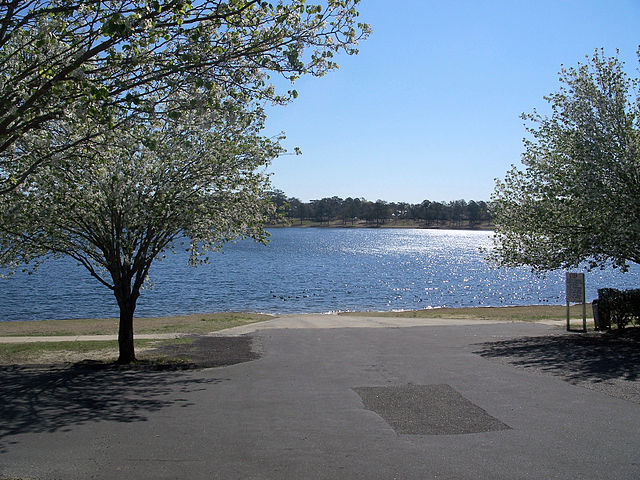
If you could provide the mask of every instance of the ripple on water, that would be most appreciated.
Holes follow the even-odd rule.
[[[478,248],[491,248],[490,232],[393,229],[308,229],[290,228],[273,230],[270,244],[266,247],[248,240],[227,245],[224,254],[212,254],[210,264],[194,268],[187,266],[186,253],[179,253],[153,265],[150,275],[155,288],[143,292],[138,303],[137,316],[147,316],[219,311],[255,311],[271,313],[303,313],[354,310],[400,310],[447,306],[487,306],[537,304],[562,304],[564,300],[564,272],[553,272],[543,276],[532,274],[527,268],[498,269],[488,266]],[[46,261],[34,275],[18,274],[8,280],[0,280],[0,311],[4,320],[118,316],[115,300],[109,290],[99,284],[71,260]],[[587,297],[589,301],[597,296],[597,287],[632,288],[638,284],[640,268],[633,266],[627,275],[608,269],[587,274]]]

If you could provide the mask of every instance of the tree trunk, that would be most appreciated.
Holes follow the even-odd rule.
[[[130,286],[126,285],[116,291],[116,296],[120,310],[120,315],[118,339],[119,349],[119,357],[116,363],[123,364],[128,364],[136,361],[135,354],[133,332],[133,318],[137,299],[139,292],[130,292]]]

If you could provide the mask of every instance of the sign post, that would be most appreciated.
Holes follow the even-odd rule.
[[[566,293],[567,315],[567,331],[570,331],[570,302],[578,303],[582,303],[583,309],[583,331],[587,332],[586,321],[585,285],[585,280],[584,273],[574,273],[566,272]]]

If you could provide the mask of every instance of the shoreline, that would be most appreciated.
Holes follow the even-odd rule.
[[[553,329],[555,335],[565,328],[566,306],[544,306],[447,308],[399,312],[344,312],[340,314],[305,314],[263,315],[243,313],[196,314],[177,317],[138,318],[134,322],[134,335],[138,364],[152,368],[190,368],[194,365],[201,367],[223,365],[228,360],[225,346],[212,361],[210,350],[218,351],[216,342],[250,339],[253,333],[265,330],[324,330],[361,328],[366,329],[417,327],[456,327],[498,324],[508,325],[529,323]],[[112,366],[118,356],[118,319],[77,319],[65,320],[0,322],[0,367],[8,365],[48,365],[52,364]],[[581,305],[575,305],[571,312],[571,327],[577,331],[582,328]],[[589,326],[590,336],[595,333],[591,319]],[[233,347],[230,352],[236,355],[238,348]]]
[[[493,231],[495,225],[486,222],[475,224],[471,224],[467,221],[461,223],[448,221],[443,223],[427,225],[422,222],[410,220],[390,220],[378,223],[364,221],[360,220],[355,222],[345,222],[341,220],[334,220],[326,222],[320,222],[308,220],[301,221],[298,219],[289,219],[288,223],[266,223],[265,229],[284,228],[327,228],[350,229],[360,229],[364,228],[377,229],[411,229],[434,230],[451,230],[474,231]]]
[[[295,315],[351,317],[429,318],[452,319],[475,319],[513,321],[566,320],[566,305],[545,305],[445,307],[435,307],[417,310],[387,311],[337,311],[325,313],[302,312],[298,313],[272,313],[228,312],[198,313],[181,315],[146,317],[134,317],[134,332],[141,334],[148,333],[173,333],[182,328],[199,332],[216,327],[230,327]],[[72,319],[12,320],[0,320],[0,336],[11,335],[21,335],[26,331],[34,331],[36,335],[62,334],[66,335],[83,334],[97,334],[107,331],[117,331],[119,318],[70,318]],[[582,304],[571,305],[571,319],[582,319]],[[592,320],[591,309],[587,303],[587,318]]]

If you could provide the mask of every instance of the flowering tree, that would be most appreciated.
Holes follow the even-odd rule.
[[[83,135],[94,139],[70,151],[67,160],[41,166],[18,187],[4,196],[10,202],[11,214],[0,218],[0,243],[6,256],[17,263],[35,262],[49,254],[69,256],[85,267],[92,276],[114,293],[120,310],[119,336],[120,362],[127,363],[135,360],[133,337],[133,317],[140,291],[154,260],[184,243],[188,244],[191,262],[206,261],[206,253],[216,250],[231,239],[247,237],[263,242],[267,239],[262,224],[273,214],[267,194],[270,182],[260,169],[281,152],[278,141],[258,136],[264,120],[260,110],[248,112],[229,107],[206,116],[184,115],[179,121],[157,122],[128,121],[120,128],[95,136],[90,124],[83,127],[87,131],[67,132],[68,136]]]
[[[35,264],[49,254],[71,256],[114,293],[120,309],[120,362],[134,361],[133,316],[140,291],[153,260],[187,240],[193,263],[233,238],[249,237],[265,242],[264,222],[274,213],[267,199],[268,179],[260,170],[281,151],[279,141],[261,137],[264,101],[283,105],[298,94],[286,88],[303,74],[320,76],[338,66],[332,59],[336,52],[356,53],[356,42],[367,35],[370,27],[356,22],[358,0],[326,0],[319,4],[307,4],[305,0],[279,0],[275,2],[252,0],[87,0],[12,0],[0,3],[0,264],[14,267],[21,263]],[[278,89],[270,81],[270,75],[281,76]]]
[[[94,138],[75,136],[73,142],[66,141],[59,133],[88,118],[105,130],[132,114],[172,117],[185,111],[215,108],[226,98],[246,97],[284,103],[296,95],[295,90],[279,91],[269,83],[268,74],[279,75],[293,82],[302,74],[321,75],[337,66],[332,59],[335,52],[355,53],[357,40],[368,34],[368,25],[356,23],[358,0],[329,0],[313,5],[301,0],[271,2],[254,0],[82,0],[9,0],[0,2],[0,194],[9,192],[21,183],[43,163],[64,158],[66,150]],[[186,100],[181,104],[166,102],[178,93]],[[97,136],[103,131],[95,128],[86,134]]]
[[[629,77],[625,72],[623,63],[615,57],[607,58],[596,51],[588,63],[562,69],[560,79],[564,85],[558,92],[546,98],[553,108],[550,116],[541,116],[535,113],[523,116],[535,125],[528,130],[532,137],[525,141],[524,172],[513,166],[503,181],[498,181],[492,200],[492,211],[495,228],[493,259],[499,264],[507,266],[528,265],[539,271],[574,267],[586,261],[591,268],[610,264],[625,271],[629,262],[640,263],[640,114],[639,79]]]

